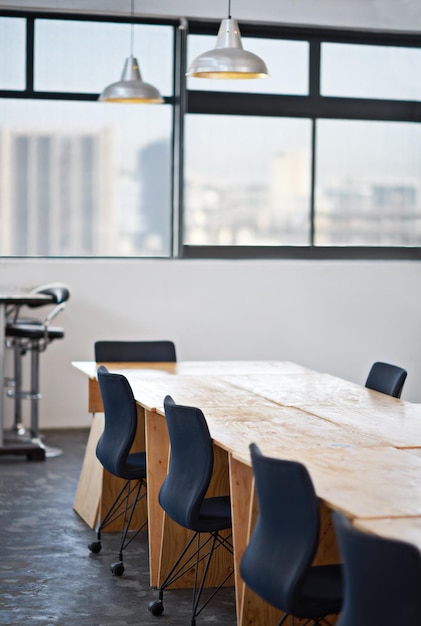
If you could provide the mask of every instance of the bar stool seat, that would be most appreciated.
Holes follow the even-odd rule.
[[[64,338],[64,329],[57,327],[48,327],[46,330],[42,322],[36,322],[34,321],[30,323],[10,322],[6,323],[6,336],[27,339],[31,341],[45,339],[49,342],[55,339],[59,339]],[[31,349],[29,345],[27,349]],[[44,350],[38,349],[40,351]]]
[[[6,337],[18,337],[22,339],[27,339],[32,341],[38,339],[47,339],[48,343],[54,339],[63,339],[64,335],[64,330],[61,328],[49,326],[46,330],[43,323],[34,321],[29,323],[9,322],[6,325]],[[44,350],[38,350],[41,352]]]

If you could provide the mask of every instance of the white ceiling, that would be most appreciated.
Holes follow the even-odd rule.
[[[256,22],[271,22],[328,26],[336,26],[382,30],[399,30],[415,32],[421,32],[421,0],[231,0],[232,16],[240,20]],[[135,14],[179,16],[219,19],[227,15],[228,0],[215,0],[211,2],[202,0],[153,0],[135,0]],[[11,0],[4,2],[0,2],[0,8],[23,8],[67,11],[130,14],[131,0]]]

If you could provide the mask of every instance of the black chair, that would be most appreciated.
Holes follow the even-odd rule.
[[[124,362],[176,362],[176,350],[173,341],[111,341],[103,340],[95,342],[94,348],[95,354],[95,360],[97,363]]]
[[[101,540],[101,533],[105,527],[122,517],[121,535],[118,561],[110,565],[110,571],[119,577],[124,572],[123,551],[135,538],[146,525],[146,521],[137,529],[129,534],[131,524],[136,506],[146,495],[146,451],[129,453],[135,438],[137,423],[137,413],[136,404],[131,387],[125,376],[111,373],[103,366],[99,366],[97,374],[104,409],[105,421],[104,430],[97,444],[96,455],[103,467],[114,476],[124,479],[125,483],[104,518],[100,523],[96,532],[97,540],[89,544],[89,550],[93,553],[99,553],[102,547]]]
[[[390,364],[382,362],[375,362],[372,366],[368,375],[365,385],[368,388],[397,398],[401,397],[402,390],[408,373],[403,368]]]
[[[247,586],[269,604],[285,613],[279,623],[283,624],[289,616],[306,620],[303,624],[329,624],[326,616],[339,613],[342,602],[342,578],[340,565],[312,565],[319,539],[319,503],[311,479],[306,468],[301,463],[265,457],[255,444],[251,444],[250,449],[259,509],[256,525],[240,563],[240,573]]]
[[[49,284],[34,289],[32,293],[38,293],[50,296],[50,302],[41,304],[27,305],[31,308],[37,308],[41,306],[49,306],[50,310],[47,316],[43,319],[30,318],[21,315],[21,306],[15,306],[8,309],[5,330],[6,346],[14,350],[14,369],[13,388],[8,390],[7,395],[14,399],[14,423],[13,428],[17,436],[26,436],[26,430],[22,418],[22,399],[30,399],[30,439],[45,449],[46,456],[52,457],[61,454],[61,450],[45,446],[40,439],[38,430],[40,390],[39,373],[40,373],[39,358],[40,353],[46,350],[47,346],[53,341],[64,337],[64,329],[50,326],[52,321],[65,307],[70,295],[69,288],[61,284]],[[22,364],[23,356],[29,351],[31,355],[30,381],[31,387],[30,391],[22,391]]]
[[[417,547],[402,541],[388,539],[362,532],[352,527],[351,523],[340,513],[335,512],[333,518],[343,563],[344,581],[344,598],[343,609],[336,626],[372,626],[378,624],[384,626],[419,626],[421,622],[421,556]]]
[[[192,602],[191,625],[196,625],[196,617],[200,614],[217,592],[228,580],[233,573],[233,567],[222,574],[223,580],[212,592],[199,608],[199,604],[211,560],[215,550],[221,546],[232,554],[231,532],[220,535],[221,531],[231,530],[231,509],[229,496],[205,497],[211,479],[213,468],[213,446],[205,417],[199,408],[177,405],[170,396],[165,396],[164,405],[171,449],[169,469],[159,494],[159,503],[168,516],[178,524],[194,533],[159,588],[159,599],[149,603],[149,609],[155,617],[161,615],[164,609],[162,592],[194,566],[195,576]],[[197,585],[198,566],[204,560],[203,574]],[[190,548],[197,541],[195,552],[189,553]]]

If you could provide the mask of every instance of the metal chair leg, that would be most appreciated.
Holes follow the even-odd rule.
[[[102,547],[101,540],[101,534],[104,529],[118,519],[122,518],[119,553],[119,560],[110,565],[111,572],[117,576],[124,574],[123,552],[127,547],[138,535],[146,526],[148,520],[145,520],[142,525],[131,533],[130,538],[128,536],[134,513],[137,505],[142,499],[146,497],[147,489],[146,482],[143,478],[135,481],[127,480],[124,484],[105,516],[97,528],[96,535],[96,541],[91,542],[88,546],[89,550],[95,554],[99,553]]]
[[[192,535],[169,572],[160,586],[158,590],[159,594],[157,601],[151,601],[148,608],[153,615],[157,616],[161,615],[164,609],[163,600],[163,596],[164,590],[194,567],[195,574],[193,590],[192,605],[191,626],[195,626],[196,622],[196,618],[208,604],[214,596],[228,580],[234,571],[229,571],[222,581],[213,591],[200,608],[198,607],[204,586],[207,574],[213,553],[218,548],[222,546],[232,554],[231,534],[225,538],[221,536],[218,532],[206,533],[202,533],[208,537],[201,541],[201,533],[196,532]],[[199,563],[205,560],[206,559],[200,583],[197,586],[197,575]],[[197,546],[193,553],[188,555],[189,550],[194,541],[197,541]],[[208,551],[203,553],[204,547]]]

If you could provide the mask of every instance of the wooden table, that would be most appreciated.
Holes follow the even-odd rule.
[[[277,623],[280,614],[257,598],[241,581],[238,567],[257,515],[248,445],[254,440],[267,455],[301,461],[308,468],[321,504],[321,540],[316,563],[337,562],[338,554],[330,514],[333,508],[360,522],[379,519],[421,517],[421,491],[418,486],[421,469],[421,456],[398,447],[421,446],[420,430],[421,408],[325,374],[319,374],[290,363],[254,363],[198,364],[184,363],[141,368],[109,365],[109,370],[124,373],[132,386],[135,397],[142,410],[145,427],[145,442],[148,458],[148,511],[151,585],[158,586],[184,533],[165,516],[157,501],[157,494],[167,471],[169,444],[163,409],[164,396],[170,394],[177,403],[199,406],[205,414],[214,443],[216,472],[210,493],[230,493],[232,505],[235,579],[238,625],[270,626]],[[90,387],[95,387],[95,364],[73,364],[90,376]],[[108,488],[103,481],[101,489]]]
[[[416,546],[421,551],[421,515],[414,517],[406,517],[367,519],[358,519],[353,520],[353,525],[360,530],[378,535],[383,537],[400,541],[404,540]]]
[[[224,376],[224,380],[240,388],[247,389],[280,405],[296,407],[339,425],[346,426],[368,435],[388,441],[390,445],[400,448],[421,448],[421,405],[407,402],[380,393],[327,374],[322,374],[307,370],[305,375],[291,373],[287,380],[287,384],[283,383],[277,374],[268,374],[263,377],[257,374],[240,374]]]
[[[357,528],[365,532],[372,533],[383,537],[401,541],[406,541],[413,544],[421,551],[421,516],[419,513],[417,504],[419,499],[419,476],[412,476],[412,484],[406,487],[406,489],[413,489],[414,503],[414,511],[408,515],[406,511],[404,516],[400,516],[397,510],[393,516],[362,518],[357,517],[353,519],[353,525]],[[409,455],[421,458],[421,448],[411,448],[406,451],[405,460]]]

